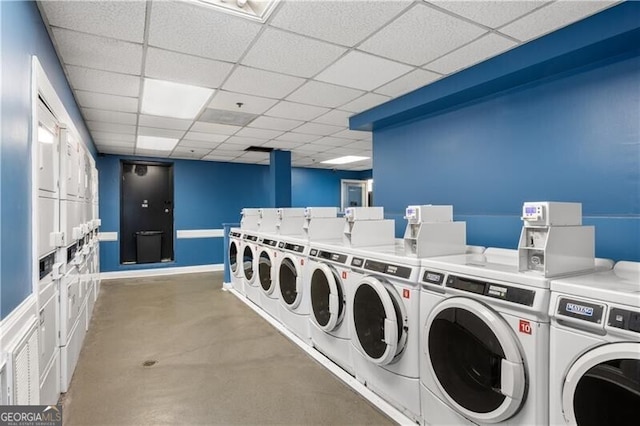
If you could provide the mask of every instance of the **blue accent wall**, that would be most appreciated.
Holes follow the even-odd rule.
[[[357,171],[347,171],[305,168],[293,168],[291,173],[292,177],[292,207],[298,207],[317,206],[336,207],[340,208],[341,202],[341,179],[347,179],[359,180],[371,178],[371,170],[361,172]]]
[[[269,167],[260,165],[184,160],[148,159],[153,161],[170,162],[174,165],[175,230],[206,229],[223,229],[223,223],[239,223],[241,209],[245,207],[258,207],[269,206],[272,191]],[[101,271],[110,271],[215,264],[224,263],[223,238],[203,238],[199,239],[176,239],[174,247],[175,262],[158,264],[119,265],[119,242],[101,242]],[[347,172],[316,169],[292,168],[291,172],[292,190],[292,202],[294,206],[340,206],[340,179],[359,179],[370,172]],[[100,187],[100,216],[102,220],[101,232],[119,232],[120,210],[120,174],[121,160],[145,160],[140,157],[126,157],[107,155],[97,157]]]
[[[513,89],[476,103],[410,122],[387,127],[374,132],[374,196],[378,204],[384,206],[389,216],[397,219],[398,236],[404,228],[402,213],[408,204],[453,204],[457,220],[467,220],[468,243],[472,244],[516,248],[521,224],[519,217],[523,201],[570,201],[583,203],[584,224],[596,225],[596,255],[617,260],[640,260],[640,59],[637,53],[612,58],[584,68]]]
[[[32,55],[36,55],[81,136],[89,145],[91,152],[95,154],[95,149],[80,114],[35,2],[26,1],[4,2],[0,3],[1,32],[0,37],[2,56],[1,64],[2,74],[0,168],[0,230],[1,234],[0,253],[0,318],[4,318],[32,292],[31,255],[31,154],[31,81]]]
[[[270,197],[269,207],[291,207],[292,200],[291,187],[291,151],[273,150],[270,154],[269,175],[270,183],[269,187]]]

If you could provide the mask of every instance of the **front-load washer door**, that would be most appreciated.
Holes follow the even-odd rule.
[[[269,296],[273,295],[275,287],[275,281],[273,278],[273,262],[272,257],[269,251],[266,249],[261,251],[258,264],[259,270],[259,278],[261,287],[264,292]]]
[[[640,408],[640,343],[635,342],[605,344],[586,353],[576,360],[565,377],[562,395],[562,400],[564,415],[568,423],[581,426],[602,425],[606,424],[617,425],[637,424],[639,418]]]
[[[343,283],[335,269],[325,264],[320,263],[314,269],[311,275],[310,288],[312,315],[314,321],[323,331],[330,332],[336,329],[341,323],[343,319],[345,310],[345,295]]]
[[[244,246],[243,253],[243,271],[245,279],[250,282],[252,281],[254,274],[254,252],[252,246],[248,244]]]
[[[454,297],[444,301],[433,309],[425,324],[423,340],[423,356],[427,356],[431,372],[448,403],[466,417],[478,422],[496,423],[512,417],[520,408],[524,400],[526,385],[525,369],[515,334],[501,316],[486,305],[471,299],[462,297]]]
[[[231,271],[234,276],[239,277],[240,268],[238,266],[238,242],[233,240],[229,244],[229,263]]]
[[[366,276],[359,281],[355,288],[352,317],[355,334],[353,340],[360,353],[371,362],[380,365],[385,365],[393,361],[395,357],[401,353],[404,348],[407,336],[405,326],[406,318],[404,307],[395,290],[386,283],[374,277]]]
[[[269,250],[263,249],[259,250],[258,263],[258,280],[262,288],[266,290],[272,287],[272,259]],[[255,278],[251,283],[255,282]]]
[[[278,283],[283,302],[291,310],[295,309],[300,303],[303,296],[303,292],[301,282],[301,275],[295,258],[287,255],[285,255],[280,262],[278,273]]]

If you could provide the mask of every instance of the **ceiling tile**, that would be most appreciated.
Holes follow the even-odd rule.
[[[220,155],[213,153],[202,158],[202,160],[207,161],[228,162],[229,162],[238,156],[230,156]]]
[[[151,136],[165,138],[174,138],[178,139],[182,138],[185,132],[184,130],[177,130],[163,129],[148,127],[144,127],[138,126],[138,135]]]
[[[277,100],[249,95],[241,93],[218,90],[215,95],[209,106],[211,108],[228,110],[233,111],[239,110],[243,112],[257,114],[262,114],[275,104]],[[242,103],[241,108],[236,104]]]
[[[340,138],[344,138],[356,140],[360,140],[368,138],[372,137],[371,136],[371,132],[365,131],[356,131],[347,129],[333,135],[335,137]]]
[[[314,78],[317,80],[363,90],[371,90],[384,84],[412,70],[412,67],[392,61],[367,54],[357,51],[351,51]]]
[[[192,130],[185,134],[183,138],[189,140],[198,141],[215,142],[219,143],[224,141],[228,139],[229,135],[223,135],[207,133],[201,133]]]
[[[286,131],[291,130],[299,126],[304,123],[303,121],[293,120],[286,119],[273,117],[261,116],[256,119],[247,126],[262,129],[266,129],[279,130]]]
[[[296,103],[285,101],[281,101],[265,113],[265,115],[300,120],[305,121],[309,121],[330,110],[327,108]]]
[[[522,18],[511,23],[500,29],[501,32],[522,41],[526,41],[536,38],[580,20],[600,11],[618,2],[616,1],[559,1],[550,4]]]
[[[254,144],[248,143],[242,143],[237,139],[243,139],[241,138],[233,137],[218,146],[216,149],[227,150],[236,150],[243,151],[239,155],[247,148],[251,146],[255,146]]]
[[[390,1],[292,1],[284,2],[271,21],[272,26],[287,29],[297,33],[306,35],[351,47],[358,43],[394,17],[410,4],[410,0],[402,1]]]
[[[119,124],[103,122],[87,121],[86,124],[91,131],[106,132],[124,134],[129,134],[133,135],[136,134],[136,126],[134,125]]]
[[[209,58],[232,62],[237,62],[261,28],[259,24],[218,12],[209,8],[183,2],[160,1],[151,3],[151,14],[149,26],[149,45]]]
[[[44,10],[48,21],[51,25],[93,34],[134,42],[143,43],[146,8],[146,2],[136,1],[99,2],[79,1],[39,1]]]
[[[243,59],[242,64],[277,72],[308,78],[316,74],[326,67],[344,53],[347,49],[272,28],[267,28],[260,36]]]
[[[301,142],[297,142],[277,140],[274,139],[269,141],[262,145],[260,146],[268,147],[276,149],[285,150],[290,150],[303,144]]]
[[[511,48],[515,47],[517,43],[502,36],[490,33],[477,40],[426,65],[425,68],[444,74],[449,74],[470,66],[487,59],[495,56]]]
[[[231,70],[233,66],[231,63],[222,62],[163,50],[150,47],[147,51],[145,66],[145,76],[181,83],[204,87],[217,88],[220,86]]]
[[[420,69],[416,69],[410,73],[403,76],[375,90],[375,92],[393,97],[397,97],[427,85],[441,78],[441,75],[430,71]]]
[[[74,65],[104,70],[137,75],[141,75],[142,59],[142,45],[80,33],[60,28],[52,28],[52,32],[56,42],[59,53],[64,63]]]
[[[137,113],[138,109],[138,100],[137,98],[103,94],[78,90],[74,92],[77,100],[81,107],[109,110],[114,111]]]
[[[250,68],[243,66],[239,66],[233,72],[223,87],[225,90],[262,96],[276,98],[281,98],[286,96],[301,85],[305,81],[301,78],[288,76],[267,71]]]
[[[331,137],[324,137],[314,142],[314,145],[317,145],[333,147],[344,147],[349,145],[354,141],[352,140],[343,138]]]
[[[111,147],[132,148],[135,146],[135,142],[133,141],[106,140],[104,139],[94,139],[96,146],[105,147],[109,146]]]
[[[246,127],[236,133],[236,136],[254,138],[269,140],[269,139],[276,138],[284,133],[281,131],[261,129],[246,128]]]
[[[311,134],[323,136],[330,135],[339,131],[340,131],[341,127],[323,124],[315,123],[306,123],[296,129],[296,132],[301,133]]]
[[[206,148],[183,147],[181,146],[176,146],[176,147],[171,154],[171,158],[186,158],[199,159],[208,154],[213,150]]]
[[[232,135],[242,128],[241,127],[222,124],[201,122],[195,122],[190,130],[194,132],[207,133],[212,133],[222,135]]]
[[[300,157],[302,158],[292,159],[292,166],[297,167],[303,167],[308,166],[314,163],[314,162],[311,158],[307,157]]]
[[[360,140],[358,141],[349,141],[351,142],[347,147],[349,148],[361,150],[369,150],[369,152],[372,148],[372,142],[370,141]]]
[[[333,85],[316,81],[309,81],[293,93],[287,97],[287,100],[297,102],[308,104],[333,108],[350,101],[358,97],[364,93],[363,91]]]
[[[354,155],[365,156],[361,153],[363,152],[362,150],[354,149],[348,146],[346,147],[336,147],[332,148],[331,152],[341,155],[341,156]]]
[[[243,149],[230,149],[234,147],[233,145],[228,145],[226,146],[217,148],[210,153],[213,155],[229,156],[233,157],[241,155],[245,152]]]
[[[137,115],[132,113],[127,113],[97,109],[87,108],[83,108],[82,111],[84,118],[89,121],[98,121],[110,123],[124,124],[133,125],[137,125]]]
[[[349,123],[348,122],[349,117],[354,114],[350,112],[334,109],[329,112],[313,120],[315,122],[334,125],[344,127],[348,127]]]
[[[106,141],[118,141],[134,143],[137,136],[130,134],[121,134],[105,132],[97,131],[91,131],[92,138],[97,142]]]
[[[304,143],[311,142],[320,138],[320,136],[318,135],[306,134],[302,134],[294,132],[287,132],[275,138],[276,140],[296,142],[299,143]]]
[[[115,73],[68,65],[67,64],[66,69],[71,86],[75,89],[82,90],[86,90],[108,94],[135,97],[139,95],[140,85],[140,77],[124,74]]]
[[[248,137],[232,136],[224,142],[224,144],[219,147],[225,147],[221,149],[230,149],[225,146],[231,145],[234,149],[240,149],[240,145],[243,149],[249,146],[260,146],[268,141],[264,139]]]
[[[379,105],[391,99],[390,97],[373,93],[368,93],[355,100],[344,105],[340,106],[341,109],[357,113],[361,112]]]
[[[416,65],[422,65],[478,37],[487,30],[424,5],[418,4],[389,25],[363,43],[358,49],[374,53],[392,59]]]
[[[255,120],[259,115],[240,111],[240,109],[234,110],[206,108],[198,118],[198,121],[202,122],[234,126],[245,126]]]
[[[248,160],[258,161],[262,160],[269,159],[270,156],[269,153],[261,152],[253,152],[249,151],[251,152],[245,152],[239,159]]]
[[[535,1],[490,1],[486,0],[480,1],[449,1],[451,0],[439,1],[437,0],[428,2],[447,10],[456,14],[492,28],[497,28],[547,3],[539,0]]]
[[[192,140],[184,139],[179,142],[179,146],[187,147],[200,148],[205,148],[212,149],[217,147],[220,143],[221,142],[214,141],[210,141]]]
[[[162,158],[168,158],[170,152],[166,151],[158,150],[146,149],[136,148],[135,150],[135,154],[137,155],[144,156]]]
[[[327,150],[331,149],[331,146],[327,145],[311,144],[307,144],[294,148],[295,152],[302,153],[306,155],[311,155],[327,151]]]
[[[192,120],[179,119],[167,117],[163,117],[150,115],[140,115],[139,122],[139,126],[167,129],[182,130],[186,130],[190,127],[193,122]]]

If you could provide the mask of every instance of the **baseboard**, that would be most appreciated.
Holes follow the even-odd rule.
[[[134,278],[158,276],[194,273],[224,271],[224,264],[208,264],[206,265],[202,265],[179,267],[157,268],[149,269],[129,270],[105,272],[100,272],[100,279],[104,280],[126,278]]]
[[[21,339],[38,315],[36,295],[30,294],[25,300],[0,322],[0,342],[2,342],[2,350],[11,346],[12,343],[17,339]]]

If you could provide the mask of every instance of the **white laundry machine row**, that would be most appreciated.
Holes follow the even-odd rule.
[[[351,303],[348,279],[351,275],[351,253],[342,245],[342,238],[334,244],[327,242],[310,244],[308,269],[310,316],[309,324],[311,345],[317,350],[348,373],[355,377],[355,369],[353,359],[353,353],[354,349],[351,343],[351,326],[348,313],[351,308]]]
[[[555,280],[551,282],[552,294],[550,308],[551,321],[550,342],[550,423],[556,425],[565,424],[585,426],[609,424],[614,425],[637,424],[640,407],[640,263],[619,261],[611,271],[604,271],[593,274]]]
[[[538,275],[517,272],[517,268],[504,264],[505,254],[500,252],[498,262],[493,262],[490,255],[477,254],[440,257],[422,260],[420,307],[421,340],[420,345],[420,392],[423,424],[548,424],[548,396],[549,321],[547,312],[550,294],[547,279]]]
[[[420,420],[419,351],[420,325],[420,295],[418,281],[420,270],[420,259],[404,256],[404,246],[399,244],[385,248],[365,249],[352,252],[351,267],[348,289],[350,305],[348,309],[356,379],[415,421]]]
[[[259,239],[259,233],[256,231],[244,231],[242,237],[242,243],[238,255],[238,259],[241,271],[240,272],[243,281],[242,285],[244,289],[245,296],[255,304],[260,305],[260,291],[257,276],[256,253],[258,249]]]

